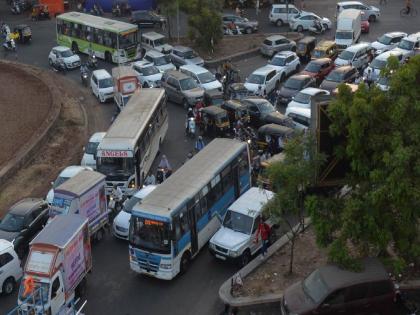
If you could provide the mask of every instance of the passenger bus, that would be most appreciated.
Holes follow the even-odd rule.
[[[108,196],[112,193],[113,184],[119,186],[124,193],[130,194],[142,185],[145,177],[149,171],[154,159],[158,152],[161,143],[165,138],[168,127],[168,118],[166,100],[166,95],[164,89],[144,89],[133,94],[125,107],[115,120],[98,146],[96,160],[97,170],[106,176],[106,192]]]
[[[238,197],[251,187],[251,175],[249,149],[247,143],[225,138],[217,138],[210,143],[196,155],[160,185],[144,199],[133,207],[129,231],[129,252],[131,269],[138,273],[146,274],[160,279],[171,280],[179,273],[185,272],[190,262],[206,244],[219,227],[227,209]]]
[[[136,25],[83,13],[77,12],[67,12],[57,16],[56,21],[57,44],[71,48],[75,53],[82,52],[87,54],[94,52],[96,56],[109,62],[122,63],[130,61],[140,57],[140,47],[138,37],[138,26]]]

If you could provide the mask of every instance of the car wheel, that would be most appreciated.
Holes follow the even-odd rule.
[[[245,33],[247,34],[251,34],[252,32],[252,28],[249,28],[249,27],[245,29]]]
[[[283,26],[283,22],[280,18],[279,20],[277,20],[275,24],[277,24],[275,25],[279,27]]]
[[[371,23],[376,21],[376,16],[374,15],[370,15],[369,18],[369,22]]]
[[[9,295],[14,291],[15,287],[16,284],[14,279],[11,276],[4,281],[2,288],[2,292],[6,295]]]
[[[180,266],[180,274],[185,274],[188,269],[190,263],[191,257],[190,258],[190,254],[188,251],[184,253],[181,259]]]
[[[304,26],[300,25],[297,27],[297,31],[299,32],[303,32],[303,27]]]
[[[251,258],[251,254],[249,249],[247,249],[247,251],[246,249],[242,255],[241,254],[240,263],[241,267],[244,267],[245,266],[250,262]]]
[[[323,25],[325,31],[329,29],[328,24],[323,24]]]
[[[149,87],[147,82],[146,81],[143,85],[143,88],[148,88]]]

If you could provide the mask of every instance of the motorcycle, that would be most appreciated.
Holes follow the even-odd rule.
[[[195,138],[196,131],[196,127],[195,118],[191,117],[189,118],[188,119],[186,123],[187,125],[187,136],[190,136],[191,138]]]
[[[156,183],[160,184],[165,180],[171,175],[171,171],[165,168],[159,167],[157,169],[156,179]]]
[[[93,53],[94,54],[90,54],[87,61],[87,65],[89,68],[96,69],[98,66],[98,61],[95,54]]]
[[[314,24],[308,28],[309,33],[313,34],[314,35],[319,35],[325,33],[326,29],[325,29],[324,25],[323,25],[318,21],[314,21]]]
[[[82,84],[87,87],[88,85],[88,79],[89,75],[88,71],[87,66],[83,65],[80,68],[80,72]]]
[[[3,45],[4,49],[6,50],[15,52],[16,50],[16,44],[14,39],[12,39],[14,38],[10,39],[4,42]]]

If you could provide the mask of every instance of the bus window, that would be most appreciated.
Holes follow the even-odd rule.
[[[224,194],[232,187],[233,183],[231,170],[230,165],[229,166],[225,168],[222,172],[222,182],[223,194]]]

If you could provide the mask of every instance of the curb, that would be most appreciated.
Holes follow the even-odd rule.
[[[37,76],[36,73],[32,73],[20,64],[15,62],[1,60],[0,64],[5,64],[9,66],[18,67],[18,70],[24,72],[28,75],[38,78],[47,88],[51,98],[49,113],[44,121],[43,125],[47,125],[42,130],[38,129],[27,143],[17,152],[13,158],[4,165],[0,170],[0,187],[9,179],[10,175],[17,172],[19,168],[20,168],[31,160],[40,148],[47,140],[49,132],[55,124],[61,111],[61,104],[55,104],[54,92],[52,93],[48,83],[40,76]],[[36,71],[40,74],[42,72],[38,69],[34,68],[29,68]]]
[[[268,251],[265,259],[261,260],[259,255],[256,257],[248,264],[223,283],[219,289],[219,297],[225,305],[228,305],[234,307],[240,307],[258,304],[277,302],[282,298],[282,293],[273,294],[265,294],[258,297],[236,297],[232,296],[231,292],[232,286],[232,281],[239,275],[243,278],[247,276],[257,268],[281,248],[286,245],[289,241],[288,235],[292,232],[288,232],[281,237],[272,245],[268,249]],[[304,223],[305,229],[311,224],[311,220],[309,218],[305,218]],[[293,231],[297,231],[300,227],[299,223],[293,227]]]
[[[251,49],[228,56],[223,57],[218,59],[210,60],[206,60],[204,61],[205,67],[210,68],[217,68],[221,64],[227,60],[230,60],[234,62],[245,58],[253,57],[259,55],[260,47],[259,47]],[[267,33],[263,34],[266,36],[275,35],[281,35],[293,40],[298,40],[304,37],[305,36],[301,33],[295,32],[285,32],[281,33]]]

